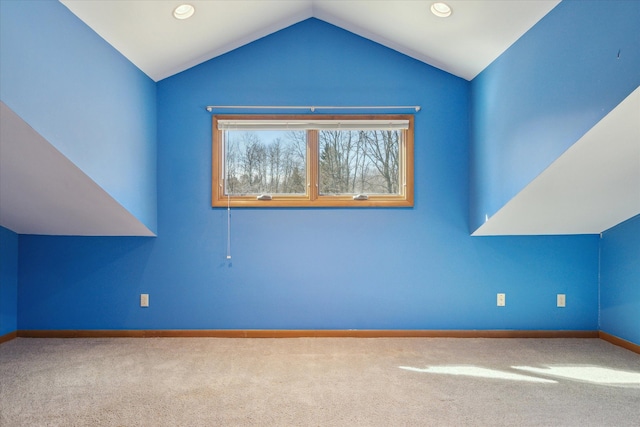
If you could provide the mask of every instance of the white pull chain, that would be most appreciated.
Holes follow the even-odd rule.
[[[231,259],[231,243],[230,239],[231,235],[231,231],[230,216],[231,218],[230,209],[230,194],[228,194],[228,199],[227,220],[227,252],[226,259],[229,260]]]

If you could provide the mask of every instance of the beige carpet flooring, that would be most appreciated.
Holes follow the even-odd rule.
[[[597,339],[549,339],[353,338],[241,339],[189,338],[41,339],[19,338],[0,345],[0,423],[1,427],[36,426],[577,426],[640,426],[640,355]]]

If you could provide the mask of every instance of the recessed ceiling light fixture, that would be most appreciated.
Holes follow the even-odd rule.
[[[430,9],[433,14],[438,17],[444,18],[448,17],[452,14],[452,10],[450,6],[445,3],[441,2],[436,2],[431,5]]]
[[[181,4],[175,8],[173,12],[173,15],[176,19],[183,20],[190,18],[194,13],[195,11],[195,7],[189,4]]]

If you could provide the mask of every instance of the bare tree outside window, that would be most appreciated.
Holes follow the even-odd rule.
[[[325,195],[363,193],[368,194],[399,194],[399,150],[400,130],[362,130],[358,131],[322,130],[319,134],[320,193]]]
[[[225,194],[229,195],[272,194],[300,194],[305,192],[306,162],[306,131],[274,131],[226,131],[225,146],[226,169],[225,174]]]

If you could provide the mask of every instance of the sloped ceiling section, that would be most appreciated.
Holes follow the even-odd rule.
[[[158,81],[303,20],[313,17],[323,20],[465,79],[471,80],[552,9],[558,4],[559,0],[514,1],[492,0],[475,1],[463,0],[451,0],[447,2],[454,12],[448,19],[439,18],[430,13],[431,1],[401,0],[233,0],[190,0],[196,11],[190,19],[182,21],[174,19],[171,12],[181,1],[165,1],[59,0],[70,10],[151,78]]]
[[[0,225],[20,234],[107,236],[155,236],[152,232],[25,122],[4,103],[0,101]]]
[[[476,231],[472,235],[598,234],[640,213],[640,86],[560,157]]]

